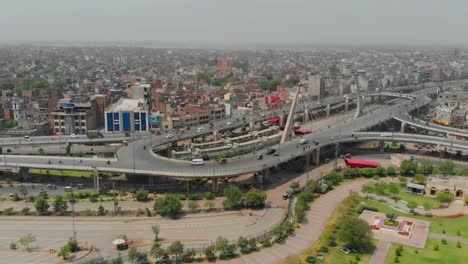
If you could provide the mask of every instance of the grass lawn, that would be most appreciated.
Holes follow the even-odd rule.
[[[36,169],[29,169],[29,173],[32,174],[48,175],[55,176],[76,177],[93,177],[93,172],[89,171],[82,171],[62,170],[56,170]],[[109,173],[100,173],[102,177],[103,176],[105,177],[109,177],[112,175]]]
[[[427,202],[431,203],[433,205],[432,208],[437,208],[441,207],[441,202],[436,199],[422,195],[413,194],[406,192],[402,189],[404,188],[402,187],[400,192],[398,195],[401,199],[407,202],[415,202],[419,205],[417,206],[423,206],[424,203]]]
[[[334,211],[330,217],[324,230],[316,243],[310,247],[300,255],[290,257],[283,261],[282,264],[302,263],[306,263],[305,260],[307,256],[317,256],[319,249],[323,246],[327,247],[329,251],[326,253],[319,253],[324,256],[324,260],[316,263],[334,264],[339,263],[349,263],[353,260],[356,260],[356,256],[359,256],[360,260],[356,263],[369,263],[372,254],[353,254],[353,253],[346,255],[339,250],[344,246],[337,240],[338,245],[334,247],[328,246],[328,238],[335,228],[337,224],[344,216],[348,217],[357,215],[355,208],[356,204],[351,197],[343,201]],[[373,240],[374,245],[377,245],[378,240]]]
[[[378,149],[380,145],[380,142],[378,141],[372,141],[362,146],[361,149]],[[389,149],[393,149],[398,150],[400,148],[400,144],[397,144],[395,145],[391,143],[386,142],[385,145],[388,146]]]
[[[406,201],[407,202],[415,202],[418,206],[422,206],[426,202],[430,202],[428,203],[432,204],[432,208],[437,208],[441,207],[441,202],[434,198],[429,197],[422,195],[415,194],[409,193],[404,190],[407,190],[403,187],[399,185],[394,185],[399,187],[399,193],[395,196],[397,196],[402,200]],[[391,197],[394,195],[389,191],[388,187],[386,190],[385,188],[385,196],[387,197]],[[374,187],[374,189],[371,193],[377,194]],[[371,186],[375,186],[375,184],[373,185],[369,185]]]
[[[374,200],[369,200],[362,198],[359,199],[369,206],[376,208],[383,213],[394,213],[399,216],[401,216],[418,219],[425,220],[431,222],[430,232],[435,233],[444,234],[444,229],[446,235],[457,236],[458,231],[462,232],[461,233],[461,237],[468,238],[468,216],[461,217],[455,218],[435,218],[420,216],[412,215],[404,212],[398,211],[387,205]]]
[[[416,254],[416,248],[409,247],[407,246],[403,246],[404,251],[399,259],[401,264],[460,264],[467,263],[468,259],[468,254],[467,245],[462,244],[462,248],[457,248],[455,243],[449,242],[445,245],[441,243],[441,240],[433,239],[429,238],[426,245],[425,249],[418,249]],[[395,255],[396,244],[392,244],[386,257],[385,264],[393,264]],[[439,244],[439,250],[435,251],[433,248],[435,244]]]

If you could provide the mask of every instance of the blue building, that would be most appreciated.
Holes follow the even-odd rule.
[[[106,133],[110,133],[135,132],[145,132],[149,130],[148,115],[148,109],[145,107],[145,103],[143,99],[129,99],[121,98],[119,101],[109,107],[105,113],[105,123]]]

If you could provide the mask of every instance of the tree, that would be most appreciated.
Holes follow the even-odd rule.
[[[148,264],[149,262],[147,253],[143,252],[139,252],[135,247],[131,247],[128,252],[128,259],[130,263],[135,264]]]
[[[229,242],[226,238],[222,237],[218,237],[215,242],[215,250],[220,252],[221,257],[226,255],[228,250]]]
[[[249,240],[248,239],[241,236],[238,240],[237,243],[238,248],[239,248],[241,253],[245,254],[250,252],[249,244]]]
[[[450,160],[445,160],[441,166],[440,165],[439,169],[444,176],[445,176],[453,174],[454,166],[453,162]]]
[[[414,212],[414,209],[417,208],[418,204],[416,202],[412,201],[410,201],[409,203],[408,201],[407,207],[412,211],[410,212]]]
[[[428,175],[433,173],[434,167],[431,161],[424,159],[420,161],[420,165],[421,171],[423,174]]]
[[[432,207],[433,206],[431,202],[427,201],[426,200],[423,204],[424,209],[426,212],[430,210]]]
[[[41,197],[40,197],[36,199],[35,206],[36,210],[42,215],[47,213],[50,206],[47,201],[47,200]]]
[[[200,207],[197,201],[190,201],[188,205],[188,206],[192,211],[193,213]]]
[[[380,166],[376,168],[375,169],[375,174],[376,174],[382,177],[383,176],[385,176],[385,168],[381,166]]]
[[[164,216],[168,215],[171,216],[175,216],[181,213],[182,207],[182,205],[178,197],[174,195],[170,194],[162,198],[159,198],[155,201],[154,206],[154,210],[158,213]]]
[[[396,195],[399,194],[400,190],[400,187],[397,185],[399,184],[391,183],[388,185],[388,189],[392,195]]]
[[[144,201],[148,200],[148,191],[142,190],[137,190],[134,194],[133,196],[136,201]]]
[[[387,167],[386,174],[389,176],[395,176],[396,174],[396,168],[392,166],[388,166],[390,167]]]
[[[18,243],[25,247],[26,247],[27,250],[29,250],[29,245],[34,242],[36,241],[36,237],[31,234],[27,234],[26,236],[21,237],[18,241]]]
[[[213,210],[215,207],[215,203],[212,201],[208,201],[205,203],[205,207],[207,207],[209,211]]]
[[[247,193],[245,198],[245,202],[246,206],[251,207],[259,207],[264,205],[267,198],[267,193],[263,191],[255,189],[256,188],[251,188]]]
[[[374,169],[370,168],[363,168],[362,170],[361,168],[361,173],[363,176],[367,178],[371,178],[374,174]]]
[[[208,247],[204,250],[204,252],[205,256],[208,261],[212,261],[216,259],[215,250],[214,246],[210,246]]]
[[[53,203],[53,208],[54,212],[59,214],[62,215],[63,215],[68,208],[68,204],[67,203],[63,198],[61,195],[57,195]]]
[[[440,202],[445,203],[452,202],[454,198],[454,195],[452,193],[446,192],[440,192],[437,194],[437,198]]]
[[[107,214],[107,210],[101,205],[98,207],[97,214],[99,216],[103,216]]]
[[[417,164],[410,160],[405,160],[401,163],[400,168],[400,173],[403,175],[412,175],[416,173],[417,169]]]
[[[154,235],[154,237],[153,241],[155,242],[159,241],[160,226],[156,224],[157,225],[152,225],[152,231]]]
[[[178,259],[178,257],[182,255],[184,251],[184,246],[181,242],[177,240],[178,241],[173,242],[172,244],[168,246],[167,251],[169,254],[174,255],[176,260]]]
[[[60,251],[59,250],[58,256],[62,257],[64,260],[69,258],[70,254],[71,254],[71,250],[68,244],[64,246],[63,246]]]
[[[366,221],[356,218],[349,217],[343,219],[339,225],[340,227],[338,231],[338,236],[346,245],[354,248],[358,250],[362,250],[365,252],[370,252],[373,250],[372,237],[372,231],[369,225]]]
[[[151,256],[152,256],[157,260],[161,258],[162,258],[167,255],[166,251],[161,247],[160,243],[154,241],[151,250]]]
[[[300,189],[300,185],[299,181],[293,181],[295,182],[290,182],[292,183],[288,186],[295,191],[298,191]]]
[[[423,175],[425,174],[418,174],[420,173],[416,174],[414,178],[414,182],[418,183],[419,184],[425,184],[427,180],[427,176]]]
[[[240,189],[236,186],[229,186],[224,192],[225,197],[226,197],[224,201],[223,202],[223,206],[228,209],[232,208],[236,208],[241,206],[242,198],[242,193]]]
[[[38,148],[38,151],[39,155],[44,155],[44,149],[42,148]]]
[[[257,240],[255,238],[251,238],[249,241],[249,245],[250,251],[256,251],[257,249]]]

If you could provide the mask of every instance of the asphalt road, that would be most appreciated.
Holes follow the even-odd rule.
[[[395,115],[401,115],[406,113],[410,110],[426,104],[431,100],[424,95],[435,91],[435,87],[414,92],[416,99],[411,101],[399,99],[397,104],[378,110],[355,119],[343,120],[327,129],[305,136],[310,142],[306,145],[298,145],[299,137],[275,147],[280,156],[265,155],[266,150],[262,150],[239,159],[230,160],[227,164],[221,164],[214,162],[208,162],[203,166],[190,166],[190,162],[171,160],[155,155],[150,151],[151,147],[171,142],[178,139],[174,138],[168,139],[164,136],[147,136],[128,143],[128,147],[121,147],[117,153],[118,159],[79,159],[59,157],[7,156],[0,157],[0,164],[12,166],[34,166],[48,168],[61,167],[65,169],[89,170],[96,166],[99,170],[120,172],[162,175],[178,177],[221,177],[258,171],[289,160],[295,157],[310,153],[316,148],[340,142],[350,142],[372,140],[396,141],[418,143],[438,144],[442,147],[467,150],[468,146],[467,141],[460,141],[438,137],[432,137],[420,135],[391,133],[359,133],[359,137],[352,137],[358,134],[352,131],[361,131],[391,118]],[[204,134],[209,133],[209,128],[205,126],[205,131],[198,133],[195,129],[176,135],[180,138],[190,138]],[[222,130],[229,126],[222,122],[217,122],[213,130]],[[239,120],[240,123],[230,124],[231,128],[247,124],[250,120]],[[263,160],[257,160],[257,154],[263,154]],[[318,140],[319,145],[312,144]]]

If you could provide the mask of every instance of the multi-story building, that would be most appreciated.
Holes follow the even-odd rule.
[[[82,103],[75,103],[68,99],[60,100],[57,108],[51,114],[53,129],[54,134],[70,134],[87,133],[88,130],[92,130],[96,129],[96,105],[90,102]]]
[[[106,115],[105,123],[106,133],[118,132],[144,132],[148,131],[149,124],[148,121],[148,109],[144,99],[131,99],[121,98],[119,101],[109,107],[107,111],[105,111],[105,117]]]
[[[317,75],[313,75],[309,77],[308,85],[308,89],[307,92],[311,94],[313,98],[318,99],[325,97],[325,81],[321,76]]]
[[[226,57],[223,57],[218,59],[218,68],[217,66],[218,71],[228,71],[232,69],[232,61],[231,59]]]

